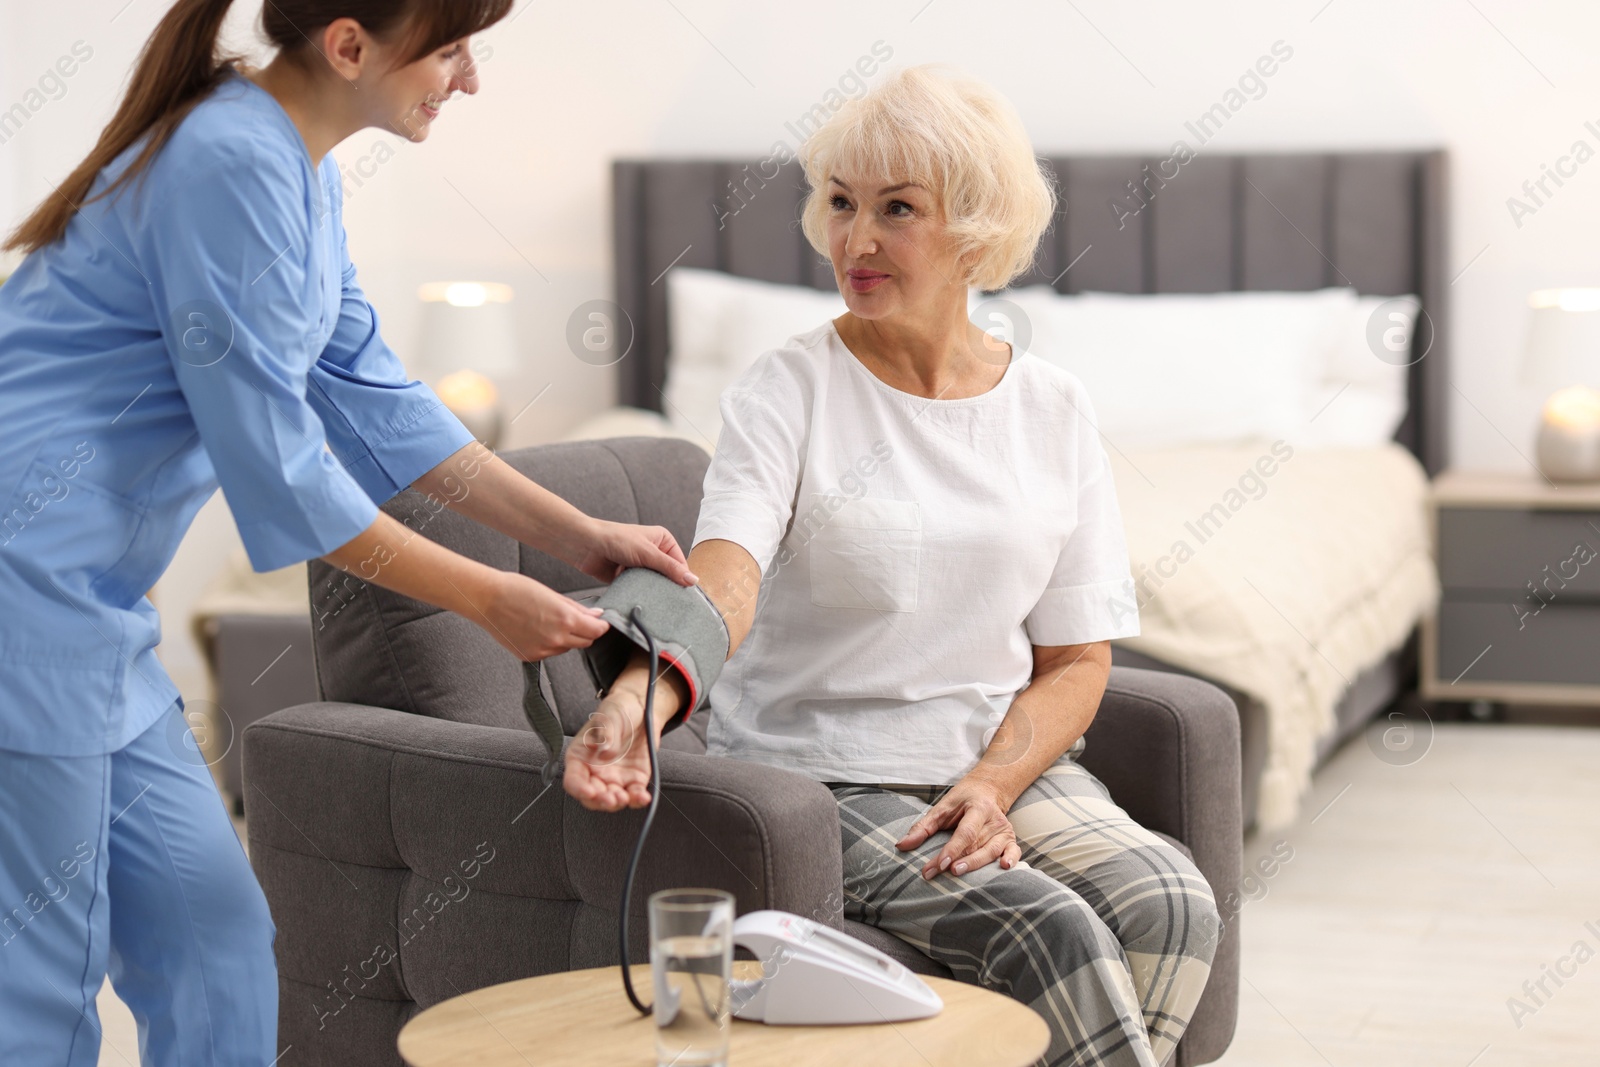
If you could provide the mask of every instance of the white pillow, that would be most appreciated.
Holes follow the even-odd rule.
[[[1371,447],[1390,440],[1406,410],[1407,352],[1386,346],[1384,360],[1374,355],[1368,339],[1373,317],[1390,299],[1404,302],[1386,310],[1372,336],[1408,347],[1418,301],[1413,297],[1357,297],[1349,287],[1305,292],[1233,292],[1213,294],[1060,294],[1045,285],[999,293],[1024,313],[1020,324],[1004,313],[989,314],[980,325],[989,328],[1004,321],[1008,334],[1029,333],[1028,349],[1074,372],[1086,384],[1102,431],[1121,449],[1264,437],[1312,447]],[[722,391],[762,354],[846,311],[838,292],[745,279],[716,271],[679,267],[667,273],[669,344],[665,415],[676,431],[713,446],[721,427],[719,400]],[[986,299],[975,291],[969,294],[969,313]],[[1387,315],[1397,312],[1411,319],[1392,322]]]
[[[1040,286],[1001,294],[1022,308],[1032,332],[1031,350],[1079,375],[1088,390],[1102,429],[1119,448],[1159,447],[1260,437],[1284,439],[1305,447],[1373,447],[1389,441],[1405,415],[1410,342],[1419,303],[1415,297],[1357,296],[1349,287],[1303,292],[1256,291],[1209,294],[1085,294],[1067,297]]]
[[[1032,352],[1074,373],[1084,384],[1096,410],[1099,428],[1118,449],[1146,448],[1258,438],[1292,438],[1311,416],[1310,404],[1328,363],[1330,341],[1348,321],[1356,299],[1351,289],[1330,289],[1307,293],[1129,294],[1089,293],[1065,297],[1046,286],[1034,286],[1008,295],[1029,317]]]
[[[1326,376],[1330,380],[1347,381],[1359,386],[1386,389],[1406,380],[1415,324],[1420,302],[1415,295],[1393,297],[1360,295],[1342,327],[1338,342],[1333,349]]]
[[[1390,441],[1407,413],[1407,386],[1419,301],[1413,294],[1399,297],[1359,296],[1331,346],[1323,380],[1315,391],[1306,427],[1290,442],[1304,447],[1375,447]]]
[[[1406,413],[1406,402],[1403,390],[1397,397],[1393,390],[1359,385],[1348,382],[1327,382],[1317,387],[1312,400],[1312,409],[1303,428],[1285,439],[1295,448],[1364,448],[1377,447],[1392,439]]]
[[[664,388],[666,416],[675,429],[713,447],[721,427],[719,400],[721,393],[764,353],[843,314],[848,308],[839,292],[753,280],[698,268],[673,268],[666,276],[669,326],[668,370]],[[982,293],[969,289],[969,312],[982,302]]]
[[[691,268],[675,268],[666,275],[669,331],[669,366],[715,366],[742,372],[762,353],[845,312],[847,306],[837,292],[736,277],[721,272]]]
[[[847,307],[838,292],[740,278],[720,272],[691,268],[673,268],[666,276],[669,331],[668,371],[664,387],[666,416],[676,429],[704,438],[713,446],[722,426],[718,401],[723,390],[765,352],[844,313]]]

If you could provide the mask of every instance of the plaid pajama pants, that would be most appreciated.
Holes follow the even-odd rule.
[[[1022,851],[1022,862],[1006,871],[993,862],[959,877],[947,871],[926,882],[918,872],[950,838],[949,829],[935,834],[914,850],[900,851],[895,844],[949,786],[828,784],[839,806],[844,860],[845,917],[889,931],[950,968],[955,978],[1003,993],[1033,1007],[1047,1022],[1052,1038],[1041,1064],[1161,1067],[1172,1056],[1207,981],[1221,926],[1211,887],[1192,862],[1171,845],[1136,823],[1112,801],[1105,787],[1076,761],[1082,739],[1022,793],[1009,812]]]

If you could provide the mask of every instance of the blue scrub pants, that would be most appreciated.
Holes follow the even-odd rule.
[[[121,750],[91,757],[44,756],[0,750],[0,1064],[22,1067],[95,1067],[102,1038],[95,1001],[106,973],[138,1023],[139,1061],[146,1067],[266,1067],[276,1059],[278,991],[273,945],[276,932],[265,899],[177,702],[150,728]],[[134,1049],[120,1048],[118,1061],[133,1062]]]

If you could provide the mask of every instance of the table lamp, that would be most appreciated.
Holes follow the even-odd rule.
[[[425,283],[418,290],[423,309],[417,354],[423,372],[438,379],[434,387],[442,402],[489,448],[496,448],[503,428],[497,388],[489,376],[511,374],[519,368],[511,303],[512,288],[498,283],[459,281]]]
[[[1522,360],[1522,383],[1555,388],[1543,405],[1535,455],[1540,469],[1551,481],[1578,482],[1600,481],[1600,392],[1593,387],[1600,384],[1600,288],[1565,288],[1534,291],[1529,298],[1531,311]]]

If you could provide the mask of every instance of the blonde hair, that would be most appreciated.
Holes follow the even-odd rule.
[[[801,226],[812,246],[828,257],[827,221],[830,210],[829,179],[841,169],[925,185],[937,196],[956,252],[968,266],[966,283],[988,291],[1002,288],[1032,267],[1040,238],[1051,223],[1056,195],[1048,172],[1036,158],[1019,116],[1008,100],[988,85],[942,65],[920,65],[897,71],[859,98],[851,99],[802,145],[799,154],[811,190],[802,207]]]

